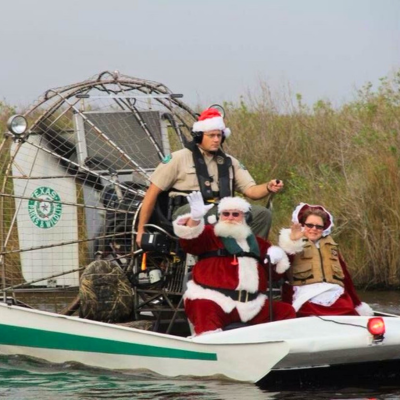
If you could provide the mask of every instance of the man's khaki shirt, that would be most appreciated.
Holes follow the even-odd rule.
[[[196,173],[192,152],[186,148],[172,153],[170,159],[162,162],[156,169],[150,178],[151,182],[164,191],[168,191],[173,188],[170,194],[172,196],[179,194],[187,194],[188,191],[196,191],[200,190],[199,184]],[[234,176],[235,191],[242,193],[249,187],[256,185],[255,181],[247,170],[238,160],[231,156],[226,155],[232,159],[232,164],[234,171],[234,175],[231,167],[229,172],[232,190],[232,181]],[[212,191],[219,192],[219,187],[218,166],[217,162],[218,156],[208,156],[200,149],[204,157],[209,175],[212,179],[211,186]]]

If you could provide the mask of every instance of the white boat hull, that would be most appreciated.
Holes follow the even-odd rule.
[[[77,362],[90,366],[121,370],[147,370],[165,376],[225,377],[239,381],[258,382],[271,371],[280,371],[392,360],[400,360],[400,318],[385,316],[386,332],[383,342],[375,342],[366,328],[369,317],[312,317],[281,321],[190,338],[184,338],[71,317],[13,306],[0,304],[0,354],[19,354],[40,358],[54,363]]]
[[[0,354],[19,354],[35,357],[56,363],[77,362],[90,366],[122,370],[148,370],[166,376],[194,376],[203,377],[219,376],[241,381],[256,382],[266,375],[275,364],[288,353],[289,345],[283,341],[275,341],[264,343],[208,344],[196,343],[190,339],[129,328],[34,310],[0,304]]]
[[[383,341],[374,342],[372,335],[367,331],[367,324],[370,317],[352,316],[328,316],[326,317],[311,317],[294,319],[247,327],[245,333],[248,342],[282,340],[286,341],[290,346],[289,353],[274,366],[273,370],[280,370],[298,368],[313,368],[344,364],[360,363],[387,360],[400,360],[400,317],[384,317],[386,331]],[[199,337],[200,342],[217,343],[222,340],[226,343],[237,342],[237,333],[233,331],[228,331],[219,336]]]

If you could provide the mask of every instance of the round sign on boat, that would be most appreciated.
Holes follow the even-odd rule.
[[[31,198],[28,203],[28,211],[31,221],[39,228],[46,229],[51,228],[57,224],[61,217],[62,213],[62,206],[60,197],[56,191],[49,187],[42,186],[35,189],[31,196]]]

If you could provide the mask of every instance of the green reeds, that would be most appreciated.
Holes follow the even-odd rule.
[[[322,204],[334,214],[335,222],[334,236],[339,243],[355,282],[360,286],[369,287],[376,286],[399,287],[400,281],[400,71],[390,79],[382,79],[380,87],[374,92],[369,84],[359,91],[355,100],[335,110],[328,101],[319,101],[312,107],[305,106],[297,95],[297,105],[287,101],[284,109],[274,101],[266,85],[262,83],[260,96],[241,99],[240,104],[226,103],[228,125],[233,133],[227,144],[227,152],[236,156],[250,171],[259,184],[275,177],[285,181],[285,191],[275,197],[272,240],[276,241],[280,228],[290,226],[292,210],[299,203]]]

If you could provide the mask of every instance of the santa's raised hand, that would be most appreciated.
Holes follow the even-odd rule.
[[[200,221],[213,206],[213,204],[207,205],[204,204],[204,201],[201,192],[197,191],[198,192],[193,192],[187,196],[187,198],[190,208],[190,216],[192,220],[196,221]]]

